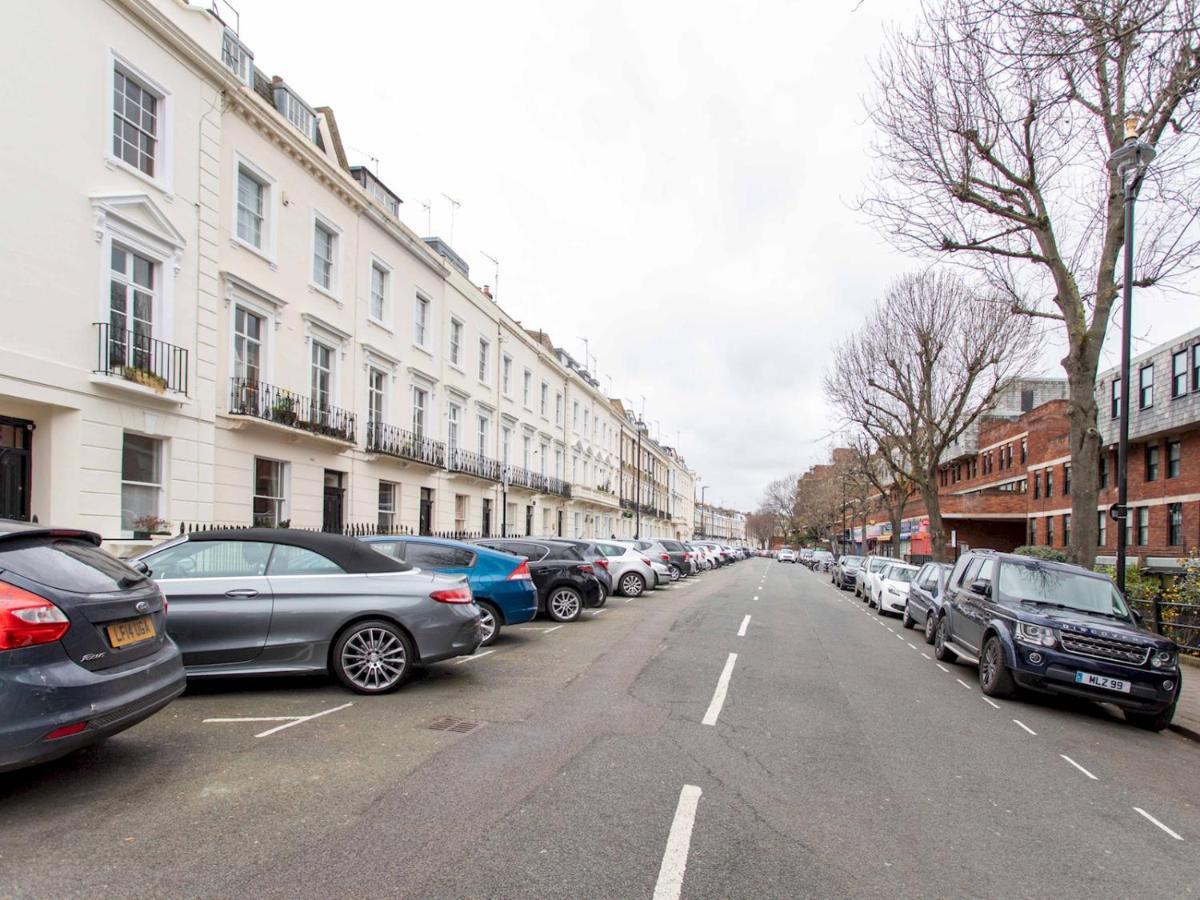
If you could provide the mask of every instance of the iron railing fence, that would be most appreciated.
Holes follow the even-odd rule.
[[[313,402],[311,398],[264,382],[235,377],[231,381],[230,410],[232,414],[249,416],[315,434],[354,443],[356,430],[356,415],[351,411],[327,404]]]
[[[189,373],[187,349],[156,339],[145,333],[114,328],[111,323],[97,322],[97,365],[94,371],[98,374],[121,377],[161,393],[170,391],[187,396]]]
[[[441,468],[445,466],[446,458],[446,448],[445,444],[408,430],[384,423],[369,420],[367,434],[367,450],[406,459]]]

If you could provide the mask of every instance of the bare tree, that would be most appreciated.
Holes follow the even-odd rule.
[[[791,540],[801,530],[796,499],[797,475],[792,474],[770,482],[765,490],[762,505],[764,511],[776,517],[785,538]]]
[[[896,441],[879,444],[864,430],[859,430],[849,439],[848,446],[852,454],[852,465],[855,472],[871,486],[878,500],[888,512],[891,529],[892,556],[898,559],[901,555],[901,527],[905,508],[916,493],[914,482],[903,463],[902,453]]]
[[[779,529],[778,519],[772,514],[763,510],[759,510],[747,516],[746,523],[746,533],[764,548],[769,547],[771,538],[777,534]]]
[[[1098,459],[1100,445],[1094,387],[1099,357],[1120,285],[1117,261],[1124,239],[1122,183],[1105,162],[1125,139],[1124,119],[1135,115],[1139,137],[1159,151],[1139,208],[1136,286],[1168,284],[1194,270],[1200,243],[1200,158],[1196,125],[1200,114],[1200,14],[1196,0],[928,0],[916,29],[891,35],[875,73],[876,90],[868,111],[878,131],[876,176],[863,206],[899,248],[953,256],[987,274],[1014,312],[1060,323],[1068,346],[1062,362],[1069,383],[1070,437],[1073,471],[1071,556],[1080,564],[1091,564],[1097,543]]]
[[[933,556],[945,559],[945,538],[938,493],[938,468],[945,451],[993,402],[1012,376],[1029,365],[1036,351],[1029,319],[1013,315],[988,295],[978,293],[954,273],[943,271],[903,276],[894,282],[861,330],[836,348],[832,370],[825,378],[825,391],[848,422],[862,430],[877,446],[889,448],[889,458],[922,496],[928,512]]]

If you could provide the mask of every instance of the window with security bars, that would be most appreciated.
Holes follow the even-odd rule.
[[[156,173],[156,155],[158,144],[161,98],[118,64],[114,69],[113,92],[113,155],[149,176],[154,177]]]

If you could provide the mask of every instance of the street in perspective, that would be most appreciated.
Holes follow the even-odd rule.
[[[90,897],[704,898],[1179,897],[1199,895],[1200,787],[1200,222],[1200,10],[1193,0],[848,0],[819,8],[789,3],[605,6],[530,0],[416,8],[350,0],[337,8],[301,0],[64,0],[10,9],[9,110],[33,141],[8,141],[0,367],[0,900]]]

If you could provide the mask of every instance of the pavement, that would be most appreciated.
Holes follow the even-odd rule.
[[[1200,741],[1200,659],[1189,657],[1181,657],[1182,688],[1172,725],[1173,730],[1195,741]]]
[[[1196,744],[1177,733],[1152,734],[1127,725],[1116,711],[1091,703],[1037,699],[995,702],[981,695],[973,668],[938,664],[921,638],[802,567],[756,559],[625,602],[618,597],[569,626],[540,622],[505,634],[490,653],[435,666],[394,695],[362,699],[324,681],[222,682],[189,692],[162,714],[86,753],[0,780],[0,897],[221,897],[606,898],[997,897],[1196,896],[1200,891],[1192,845],[1200,839],[1200,789],[1193,778]],[[464,733],[431,729],[444,716],[467,722]]]

